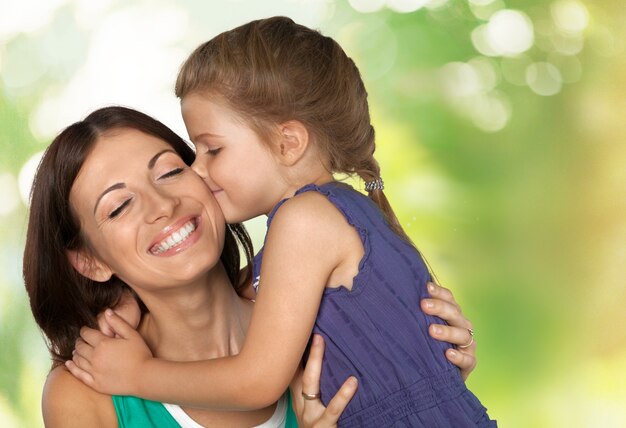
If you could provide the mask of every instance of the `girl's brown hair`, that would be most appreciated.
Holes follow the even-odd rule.
[[[128,128],[135,129],[165,141],[178,153],[187,165],[191,165],[195,156],[193,150],[177,135],[162,123],[140,112],[125,107],[107,107],[95,111],[82,121],[73,124],[61,132],[47,149],[39,165],[32,187],[29,218],[23,262],[23,274],[32,312],[37,323],[47,338],[47,344],[55,365],[72,358],[75,341],[82,326],[96,327],[96,316],[105,309],[116,305],[125,290],[130,290],[127,285],[115,277],[104,283],[98,283],[80,275],[71,265],[67,256],[67,250],[87,249],[87,243],[81,234],[80,225],[70,206],[69,197],[72,186],[82,166],[95,144],[104,133],[113,129]],[[239,279],[239,242],[244,247],[249,265],[252,255],[250,238],[242,224],[227,226],[224,248],[221,259],[231,281],[238,287],[246,282]],[[142,311],[147,310],[139,301]]]
[[[304,124],[323,153],[327,154],[332,173],[357,174],[366,182],[380,178],[380,166],[373,156],[375,149],[375,134],[370,119],[366,90],[356,65],[334,40],[284,17],[274,17],[251,22],[221,34],[198,47],[183,64],[176,81],[175,92],[180,99],[193,92],[203,92],[218,97],[229,105],[253,129],[265,140],[269,140],[272,125],[295,119]],[[380,208],[396,233],[410,242],[382,190],[376,189],[369,192],[369,196]]]

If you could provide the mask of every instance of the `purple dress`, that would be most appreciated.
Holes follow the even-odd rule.
[[[452,345],[434,340],[428,334],[428,326],[433,323],[444,323],[441,319],[427,315],[420,308],[420,300],[427,296],[426,284],[430,279],[429,271],[418,252],[390,229],[378,207],[366,196],[341,183],[333,182],[320,186],[308,185],[299,190],[295,195],[309,191],[316,191],[326,196],[360,234],[365,251],[351,290],[342,287],[325,289],[313,331],[322,335],[326,344],[321,377],[321,400],[326,405],[350,375],[356,376],[359,383],[357,392],[341,416],[339,427],[495,427],[497,423],[489,418],[483,405],[466,387],[457,368],[446,359],[444,353]],[[255,257],[253,268],[255,285],[258,285],[263,249]],[[268,216],[268,229],[276,212],[286,200],[282,200]]]

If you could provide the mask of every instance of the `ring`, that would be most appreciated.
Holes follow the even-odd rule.
[[[314,394],[308,394],[304,392],[302,392],[302,397],[306,400],[310,400],[308,401],[315,400],[316,400],[320,398],[320,393]]]
[[[472,345],[474,341],[473,335],[474,337],[474,333],[473,329],[467,329],[470,335],[470,340],[467,344],[463,345],[458,345],[458,348],[464,349]]]

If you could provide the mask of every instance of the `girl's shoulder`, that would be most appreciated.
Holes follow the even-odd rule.
[[[362,242],[351,221],[349,216],[324,193],[315,191],[306,191],[298,194],[284,202],[274,214],[269,228],[264,250],[265,254],[271,249],[281,248],[280,260],[289,256],[285,253],[297,255],[298,260],[315,260],[317,268],[324,267],[320,269],[327,273],[326,280],[330,277],[335,270],[353,254],[362,252]]]
[[[87,426],[118,427],[117,418],[111,397],[94,391],[72,375],[62,364],[51,370],[45,382],[42,398],[42,410],[45,427],[82,427]]]
[[[272,224],[273,228],[287,228],[293,231],[301,230],[305,235],[309,234],[313,229],[316,233],[320,233],[331,236],[335,233],[342,231],[346,226],[346,222],[344,216],[335,204],[330,201],[327,195],[323,193],[315,191],[308,191],[298,193],[294,196],[283,202],[279,208],[273,213]]]

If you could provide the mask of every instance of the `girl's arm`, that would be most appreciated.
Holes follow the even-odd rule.
[[[113,310],[131,326],[136,329],[141,321],[142,314],[138,303],[134,295],[131,291],[127,290],[123,294],[120,300]],[[97,315],[97,319],[98,329],[105,335],[114,338],[115,334],[110,325],[109,325],[105,316],[105,312],[103,311]]]
[[[331,273],[345,256],[344,241],[336,237],[355,232],[336,208],[324,196],[309,191],[291,199],[283,205],[274,218],[266,242],[261,273],[262,279],[245,344],[237,356],[197,362],[177,363],[153,358],[138,333],[131,329],[116,331],[123,339],[111,339],[92,329],[83,329],[84,342],[78,345],[74,363],[68,366],[80,379],[97,390],[111,394],[134,395],[152,400],[197,407],[245,410],[263,408],[275,402],[284,393],[297,368],[311,333],[324,288]],[[109,320],[116,328],[123,324],[114,317]]]

